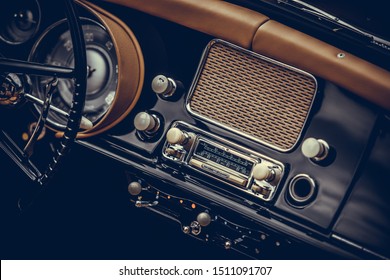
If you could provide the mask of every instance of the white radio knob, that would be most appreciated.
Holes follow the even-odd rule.
[[[263,161],[259,164],[256,165],[253,169],[253,176],[255,180],[261,181],[266,180],[264,181],[272,182],[279,179],[281,175],[281,171],[278,167],[274,166],[270,163],[267,163]]]
[[[301,149],[303,155],[308,158],[311,159],[318,161],[325,159],[328,154],[329,148],[329,146],[324,140],[312,138],[307,138],[303,143]]]
[[[181,144],[187,140],[186,136],[183,131],[178,128],[174,127],[169,129],[166,136],[167,140],[167,142],[173,145],[177,144]]]
[[[268,179],[272,174],[272,172],[268,165],[262,162],[262,163],[256,165],[253,170],[253,176],[256,180],[260,180],[259,181]]]

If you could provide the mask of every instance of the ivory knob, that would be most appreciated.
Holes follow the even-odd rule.
[[[253,177],[257,180],[262,181],[260,180],[265,180],[271,177],[272,173],[271,169],[268,166],[268,165],[262,162],[262,163],[256,165],[253,170]]]
[[[167,140],[167,142],[173,145],[177,144],[181,144],[186,141],[186,137],[183,131],[175,127],[170,129],[169,129],[166,136]]]
[[[323,140],[318,139],[314,138],[311,137],[304,140],[304,141],[301,148],[302,154],[309,159],[320,160],[324,159],[327,156],[329,148],[328,144]]]
[[[156,124],[156,122],[155,118],[151,115],[145,112],[141,112],[137,114],[134,120],[134,124],[135,128],[139,131],[144,131],[146,132],[151,131],[155,128]]]

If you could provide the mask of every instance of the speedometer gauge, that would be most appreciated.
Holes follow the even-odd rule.
[[[107,113],[115,97],[118,81],[118,63],[115,48],[110,36],[103,26],[89,19],[83,19],[82,24],[86,46],[87,62],[88,66],[87,71],[87,93],[83,116],[95,124]],[[60,21],[47,29],[35,45],[30,56],[31,61],[44,63],[50,65],[73,68],[74,66],[74,58],[72,40],[65,21]],[[70,108],[73,96],[74,86],[72,79],[60,79],[56,91],[53,95],[52,101],[52,105],[68,113]],[[34,94],[43,101],[45,94],[43,90],[52,78],[50,77],[35,77],[33,81]],[[63,129],[67,120],[65,116],[54,111],[50,111],[48,121],[52,125],[57,129]],[[35,109],[40,110],[39,105]]]
[[[116,16],[87,1],[77,1],[79,6],[85,10],[94,20],[87,18],[81,20],[86,46],[87,62],[88,66],[85,72],[88,76],[86,101],[82,116],[92,122],[92,127],[78,132],[77,138],[82,138],[94,136],[112,128],[128,116],[135,106],[141,94],[144,80],[144,61],[141,48],[135,35],[129,27]],[[33,47],[29,57],[29,61],[50,65],[73,68],[74,62],[73,45],[68,29],[68,23],[63,20],[52,25],[43,32]],[[52,96],[52,108],[49,112],[47,123],[48,127],[57,132],[55,136],[60,137],[66,123],[74,92],[74,79],[60,79]],[[37,99],[44,100],[46,85],[50,84],[53,77],[44,77],[30,76],[32,93]],[[41,105],[35,105],[34,110],[41,111]]]
[[[24,43],[30,39],[34,36],[38,29],[40,24],[41,14],[40,7],[38,1],[24,0],[19,0],[17,1],[7,1],[7,3],[1,3],[3,4],[0,10],[0,40],[1,40],[9,44],[15,45]]]

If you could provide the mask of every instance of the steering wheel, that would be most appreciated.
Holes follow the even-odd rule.
[[[31,180],[40,186],[44,187],[55,172],[62,159],[68,152],[78,133],[86,96],[87,72],[86,48],[79,16],[77,14],[74,0],[62,0],[65,7],[65,13],[69,28],[73,45],[74,59],[74,68],[68,68],[0,57],[0,74],[3,78],[2,84],[0,84],[0,104],[13,104],[19,101],[27,100],[25,90],[26,86],[21,81],[21,77],[32,75],[53,77],[46,87],[45,100],[37,100],[42,106],[36,127],[31,136],[29,141],[23,149],[19,148],[14,140],[7,132],[0,128],[0,148],[17,164],[20,169],[24,171]],[[58,82],[57,78],[64,78],[73,79],[74,85],[74,89],[71,109],[67,114],[67,122],[65,130],[58,146],[53,153],[52,159],[43,171],[39,170],[31,159],[35,144],[45,124],[50,108],[51,96],[54,88]]]

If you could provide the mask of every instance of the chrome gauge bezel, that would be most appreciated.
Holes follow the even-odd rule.
[[[9,45],[14,45],[12,46],[21,45],[27,42],[33,38],[38,32],[40,28],[42,19],[42,11],[38,0],[32,0],[26,2],[34,3],[36,5],[37,17],[37,22],[35,27],[34,28],[34,29],[24,40],[20,41],[13,41],[7,38],[5,38],[3,32],[0,32],[0,41],[1,41]]]
[[[87,92],[86,103],[83,113],[84,116],[88,113],[94,114],[94,109],[97,117],[90,121],[95,125],[108,113],[115,98],[118,86],[118,60],[114,43],[111,41],[112,45],[110,50],[103,50],[108,53],[106,54],[100,50],[100,54],[107,63],[108,74],[106,79],[107,83],[102,87],[101,91],[107,91],[99,94],[95,101],[103,103],[106,97],[108,101],[111,97],[111,103],[107,102],[101,106],[97,106],[97,108],[88,108],[88,104],[89,92]],[[66,21],[63,19],[49,26],[40,36],[38,40],[35,43],[30,53],[28,61],[43,62],[47,63],[47,58],[50,57],[52,51],[57,51],[58,46],[58,42],[53,42],[51,47],[41,46],[50,38],[57,38],[60,40],[66,33]],[[51,116],[48,117],[47,124],[55,130],[64,130],[66,125],[60,121],[65,121],[64,117],[54,112],[50,112]],[[61,85],[63,93],[58,92],[57,98],[61,99],[61,105],[65,106],[68,111],[70,106],[68,98],[66,100],[66,91],[70,89],[69,83],[73,81],[70,79],[63,79],[63,84],[59,83],[59,91],[61,91]],[[48,77],[32,77],[31,87],[33,90],[33,94],[42,98],[43,94],[42,84]],[[112,39],[106,27],[91,18],[82,17],[81,19],[83,27],[86,26],[95,26],[104,31],[106,36]],[[87,51],[90,50],[103,49],[97,44],[93,44],[85,36]],[[34,111],[39,112],[42,108],[38,105],[34,105]],[[60,67],[65,65],[56,65]],[[68,64],[64,67],[70,67]],[[56,60],[52,60],[49,64]]]

